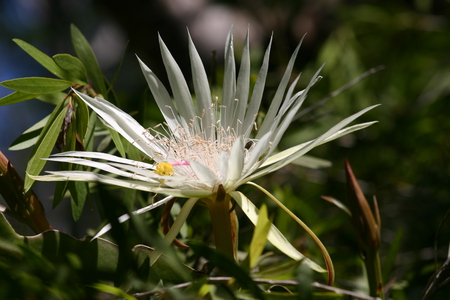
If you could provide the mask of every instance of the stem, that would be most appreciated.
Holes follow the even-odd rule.
[[[370,295],[374,297],[379,297],[384,300],[385,298],[383,288],[382,276],[380,262],[379,254],[378,250],[376,251],[368,251],[367,256],[364,261],[368,277],[368,281],[369,285]]]
[[[319,248],[323,256],[328,272],[328,285],[332,285],[334,281],[335,273],[333,264],[330,256],[326,248],[321,241],[310,228],[282,203],[274,196],[264,188],[252,182],[247,182],[247,184],[252,185],[256,187],[264,193],[271,199],[280,207],[293,219],[303,228],[314,241]]]
[[[236,234],[237,230],[235,221],[235,216],[234,211],[230,214],[230,195],[226,194],[222,187],[219,187],[216,198],[206,202],[211,219],[214,238],[216,249],[229,256],[236,259]]]

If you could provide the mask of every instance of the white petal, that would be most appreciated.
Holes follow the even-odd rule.
[[[230,158],[228,162],[228,174],[226,182],[225,189],[231,186],[241,178],[242,172],[244,165],[244,150],[245,150],[242,137],[238,137],[240,138],[236,139],[230,152]]]
[[[150,68],[149,68],[138,58],[139,63],[142,71],[149,87],[157,103],[158,107],[170,129],[176,134],[176,129],[181,126],[181,123],[178,115],[176,112],[170,96],[163,84],[153,72]]]
[[[151,157],[155,157],[155,152],[163,152],[156,143],[154,137],[135,120],[129,115],[118,108],[106,100],[99,98],[94,99],[86,95],[74,90],[75,93],[85,102],[108,124],[132,144],[141,151]]]
[[[149,164],[144,162],[128,159],[105,153],[98,152],[78,151],[68,151],[66,152],[58,153],[51,156],[52,157],[65,157],[69,156],[78,157],[91,158],[100,159],[108,161],[131,165],[141,168],[151,169],[154,170],[155,168],[153,164]]]
[[[213,186],[218,180],[215,174],[211,169],[204,165],[195,161],[190,161],[190,165],[195,174],[199,180],[206,184],[210,186]]]
[[[145,207],[132,212],[132,214],[138,215],[154,209],[169,201],[174,198],[173,196],[169,196]],[[110,223],[109,223],[102,227],[101,229],[91,240],[91,241],[103,235],[109,231],[112,227]],[[118,223],[122,223],[131,218],[128,214],[124,214],[118,218]]]
[[[152,183],[136,180],[119,179],[96,173],[83,171],[60,171],[56,172],[47,172],[52,175],[38,176],[27,175],[32,178],[41,181],[76,181],[97,182],[128,188],[140,190],[144,191],[185,198],[196,197],[201,198],[210,196],[213,192],[205,190],[190,188],[179,189],[162,187]]]

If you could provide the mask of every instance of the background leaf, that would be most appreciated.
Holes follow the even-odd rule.
[[[99,66],[98,62],[92,49],[90,45],[84,36],[75,25],[71,24],[71,31],[72,43],[78,57],[86,68],[87,73],[93,84],[95,89],[98,93],[103,95],[103,97],[107,97],[107,91],[104,78]]]
[[[68,81],[56,79],[39,77],[29,77],[25,78],[21,78],[4,81],[0,83],[0,85],[13,90],[24,93],[33,94],[51,94],[62,91],[66,89],[72,85],[72,83]]]
[[[0,99],[0,105],[8,105],[20,102],[26,100],[37,98],[37,97],[41,95],[37,94],[34,94],[19,92],[16,91]]]
[[[31,175],[39,175],[44,166],[46,161],[41,158],[48,158],[52,151],[54,147],[56,142],[64,119],[67,111],[67,107],[63,108],[62,103],[52,112],[49,120],[46,125],[43,129],[40,136],[38,141],[35,146],[33,150],[29,161],[27,165],[26,172]],[[35,180],[26,175],[25,179],[24,190],[25,193],[30,189],[33,184]]]
[[[87,74],[86,69],[82,62],[77,58],[69,54],[58,54],[53,56],[53,60],[55,61],[57,65],[68,72],[82,84],[87,86]]]

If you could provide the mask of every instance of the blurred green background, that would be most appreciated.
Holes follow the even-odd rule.
[[[186,27],[190,32],[213,79],[216,74],[213,63],[216,59],[219,67],[226,35],[232,24],[237,50],[249,26],[255,69],[273,31],[274,38],[266,100],[273,93],[291,53],[301,38],[306,34],[296,66],[297,73],[303,72],[301,86],[306,85],[311,75],[326,61],[325,67],[321,73],[324,77],[311,91],[304,106],[312,105],[330,93],[372,68],[383,65],[383,70],[367,78],[294,123],[281,147],[287,147],[318,135],[337,121],[369,105],[383,104],[362,117],[362,121],[379,120],[374,126],[315,149],[311,154],[332,161],[332,167],[319,170],[310,170],[293,165],[261,180],[261,184],[276,194],[318,234],[328,248],[336,266],[337,280],[340,285],[360,277],[362,264],[357,260],[358,249],[348,218],[342,211],[321,199],[321,195],[333,196],[345,202],[345,176],[343,166],[344,159],[348,158],[368,198],[377,195],[382,221],[382,256],[387,275],[384,279],[393,290],[394,299],[418,299],[435,267],[435,256],[439,266],[446,259],[450,234],[450,222],[445,220],[450,200],[450,103],[450,0],[382,1],[277,1],[273,0],[233,1],[191,0],[130,1],[102,0],[94,1],[4,0],[0,3],[0,81],[26,76],[45,76],[49,75],[12,42],[11,38],[20,38],[49,54],[73,52],[70,42],[69,27],[72,22],[88,37],[107,77],[112,80],[123,55],[123,64],[115,85],[123,109],[137,112],[136,117],[145,127],[159,123],[160,117],[155,105],[149,109],[142,101],[148,98],[145,82],[135,58],[135,53],[163,79],[164,73],[156,37],[160,34],[189,78]],[[34,100],[0,107],[0,149],[20,170],[24,170],[29,154],[25,151],[18,153],[7,150],[12,141],[22,132],[48,113],[52,108]],[[55,214],[46,198],[52,190],[41,183],[35,189],[47,207],[47,214],[54,227],[81,237],[88,228],[96,228],[99,222],[88,208],[83,222],[71,224],[69,206],[59,206]],[[314,255],[319,255],[300,228],[293,228],[293,222],[273,206],[271,210],[281,231],[297,246]],[[400,239],[400,248],[393,264],[386,259],[396,240]],[[250,225],[244,222],[241,226],[243,241],[251,237]],[[249,199],[260,199],[257,205],[270,202],[257,192]],[[436,293],[436,299],[447,299],[450,288]],[[6,89],[0,88],[0,97],[9,93]]]

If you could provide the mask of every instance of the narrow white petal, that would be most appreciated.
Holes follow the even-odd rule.
[[[192,189],[184,187],[183,189],[167,188],[153,183],[136,180],[123,179],[115,178],[104,175],[91,172],[81,171],[59,171],[55,172],[47,172],[52,175],[37,176],[27,175],[36,180],[43,181],[74,181],[97,182],[128,188],[161,194],[184,198],[197,197],[201,198],[210,196],[212,192],[203,189]]]
[[[229,160],[229,156],[226,152],[222,152],[220,153],[219,162],[219,172],[221,179],[225,181],[228,176],[228,169],[229,163],[228,165]]]
[[[204,165],[200,163],[194,161],[190,161],[190,165],[195,174],[199,180],[210,186],[214,185],[217,180],[218,180],[215,174],[211,169]]]
[[[151,157],[155,157],[155,152],[161,152],[161,150],[157,144],[153,136],[135,120],[129,115],[118,108],[106,100],[99,98],[92,98],[75,90],[73,91],[86,103],[109,125],[142,152]]]
[[[312,140],[307,142],[294,146],[288,149],[284,150],[269,157],[259,168],[263,168],[290,156],[291,155],[305,147],[315,140]],[[320,144],[323,144],[341,137],[348,134],[365,128],[378,122],[373,120],[372,122],[368,122],[362,123],[347,127],[330,136]]]
[[[211,92],[206,72],[204,66],[198,53],[195,47],[190,35],[189,36],[189,53],[191,65],[192,79],[193,84],[197,101],[198,113],[201,118],[202,128],[206,135],[206,139],[215,138],[214,131],[208,128],[211,124],[215,124],[215,115],[211,112],[212,101]]]
[[[258,77],[253,89],[252,95],[250,99],[249,105],[244,118],[243,123],[243,127],[242,133],[247,137],[249,136],[252,130],[256,117],[258,114],[262,97],[264,90],[268,69],[269,65],[270,51],[273,37],[271,37],[269,44],[265,52],[264,58],[259,72]]]
[[[173,97],[177,107],[176,108],[178,113],[186,124],[186,126],[190,123],[194,125],[196,132],[200,132],[199,128],[198,121],[195,117],[196,116],[195,109],[193,103],[191,94],[188,87],[181,70],[175,60],[166,46],[160,36],[158,36],[159,40],[161,54],[173,95]]]
[[[153,164],[149,164],[144,162],[128,159],[105,153],[98,152],[78,151],[70,151],[54,154],[50,157],[64,157],[71,156],[76,157],[91,158],[100,159],[108,161],[131,165],[136,167],[150,169],[154,170],[155,168]]]
[[[175,129],[182,125],[180,121],[179,116],[176,112],[170,96],[167,90],[162,83],[149,67],[147,67],[138,57],[138,61],[140,66],[148,85],[151,92],[154,97],[159,109],[163,116],[170,129],[176,134]]]
[[[147,212],[156,208],[164,204],[174,198],[173,196],[169,196],[152,204],[132,212],[132,214],[138,215]],[[101,230],[90,240],[92,241],[108,232],[112,227],[110,223],[109,223],[102,227]],[[118,218],[119,223],[122,223],[130,219],[130,215],[126,214],[124,214]]]
[[[251,175],[244,180],[246,181],[250,181],[265,175],[279,169],[283,167],[302,155],[306,153],[317,146],[326,142],[330,140],[332,136],[337,136],[338,132],[344,127],[351,122],[366,112],[380,105],[373,105],[362,110],[348,117],[341,121],[326,132],[316,139],[308,143],[290,155],[282,159],[266,168]]]
[[[234,143],[232,148],[230,152],[230,158],[228,162],[228,174],[226,182],[225,188],[232,186],[241,176],[244,165],[244,152],[245,148],[244,147],[243,138],[239,137]]]

